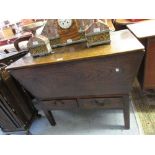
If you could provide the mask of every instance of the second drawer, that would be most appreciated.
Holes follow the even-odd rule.
[[[79,106],[80,108],[89,109],[101,108],[106,109],[111,109],[115,108],[122,109],[123,107],[123,103],[122,98],[94,98],[92,99],[79,99]]]

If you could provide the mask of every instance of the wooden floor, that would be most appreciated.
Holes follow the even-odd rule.
[[[142,129],[144,134],[150,135],[155,134],[155,95],[144,95],[142,92],[138,82],[135,80],[131,94],[132,101],[135,108],[135,113],[137,117],[139,124],[140,125]]]

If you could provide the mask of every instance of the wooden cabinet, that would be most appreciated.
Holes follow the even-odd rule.
[[[155,37],[150,37],[152,38],[148,38],[147,40],[146,51],[145,64],[144,73],[145,71],[144,76],[144,88],[147,89],[155,89]]]
[[[141,85],[144,91],[153,90],[155,90],[155,28],[154,30],[155,24],[155,20],[150,20],[146,21],[134,24],[128,25],[127,26],[130,31],[138,38],[145,47],[146,50],[145,55],[145,56],[142,63],[138,74],[138,78]]]
[[[25,90],[11,77],[7,71],[3,70],[1,70],[0,77],[1,78],[0,81],[0,126],[4,132],[24,131],[28,131],[29,125],[30,127],[31,122],[35,116],[36,115],[36,111],[33,106],[31,102],[31,100],[29,96]]]
[[[3,106],[1,101],[0,104],[0,127],[1,127],[3,131],[12,131],[13,129],[13,131],[17,129],[18,127],[18,125],[14,119],[13,121],[13,116],[10,114],[8,114],[8,110],[4,107],[1,106]]]

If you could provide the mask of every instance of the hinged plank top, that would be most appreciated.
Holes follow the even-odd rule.
[[[144,47],[129,30],[120,30],[122,31],[111,32],[111,43],[108,45],[104,45],[88,48],[87,48],[85,43],[68,46],[55,49],[52,50],[56,52],[56,53],[44,57],[34,58],[29,54],[8,66],[7,69],[11,70],[14,69],[23,68],[32,67],[45,64],[49,64],[61,62],[77,60],[89,58],[98,57],[109,56],[107,55],[118,54],[128,52],[133,52],[139,50],[144,50]]]
[[[143,38],[155,36],[155,20],[145,20],[147,21],[138,22],[140,23],[131,24],[127,25],[128,29],[132,31],[135,35],[137,38],[141,39]]]

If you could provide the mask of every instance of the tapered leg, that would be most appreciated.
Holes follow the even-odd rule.
[[[42,108],[43,111],[46,117],[52,126],[55,126],[56,124],[55,120],[52,114],[52,112],[47,109],[46,108],[44,104],[43,105],[43,101],[40,101],[38,98],[38,102]]]
[[[56,123],[51,111],[45,110],[44,111],[45,115],[52,126],[55,126],[56,124]]]
[[[124,97],[123,95],[123,102],[124,100],[123,106],[124,104],[123,108],[124,118],[125,125],[125,129],[129,129],[130,127],[130,108],[129,103],[130,105],[129,100],[129,95],[125,95]]]
[[[39,115],[37,112],[36,116],[37,118],[41,118],[42,117],[40,113]]]
[[[26,132],[26,135],[32,135],[32,134],[28,129]]]

